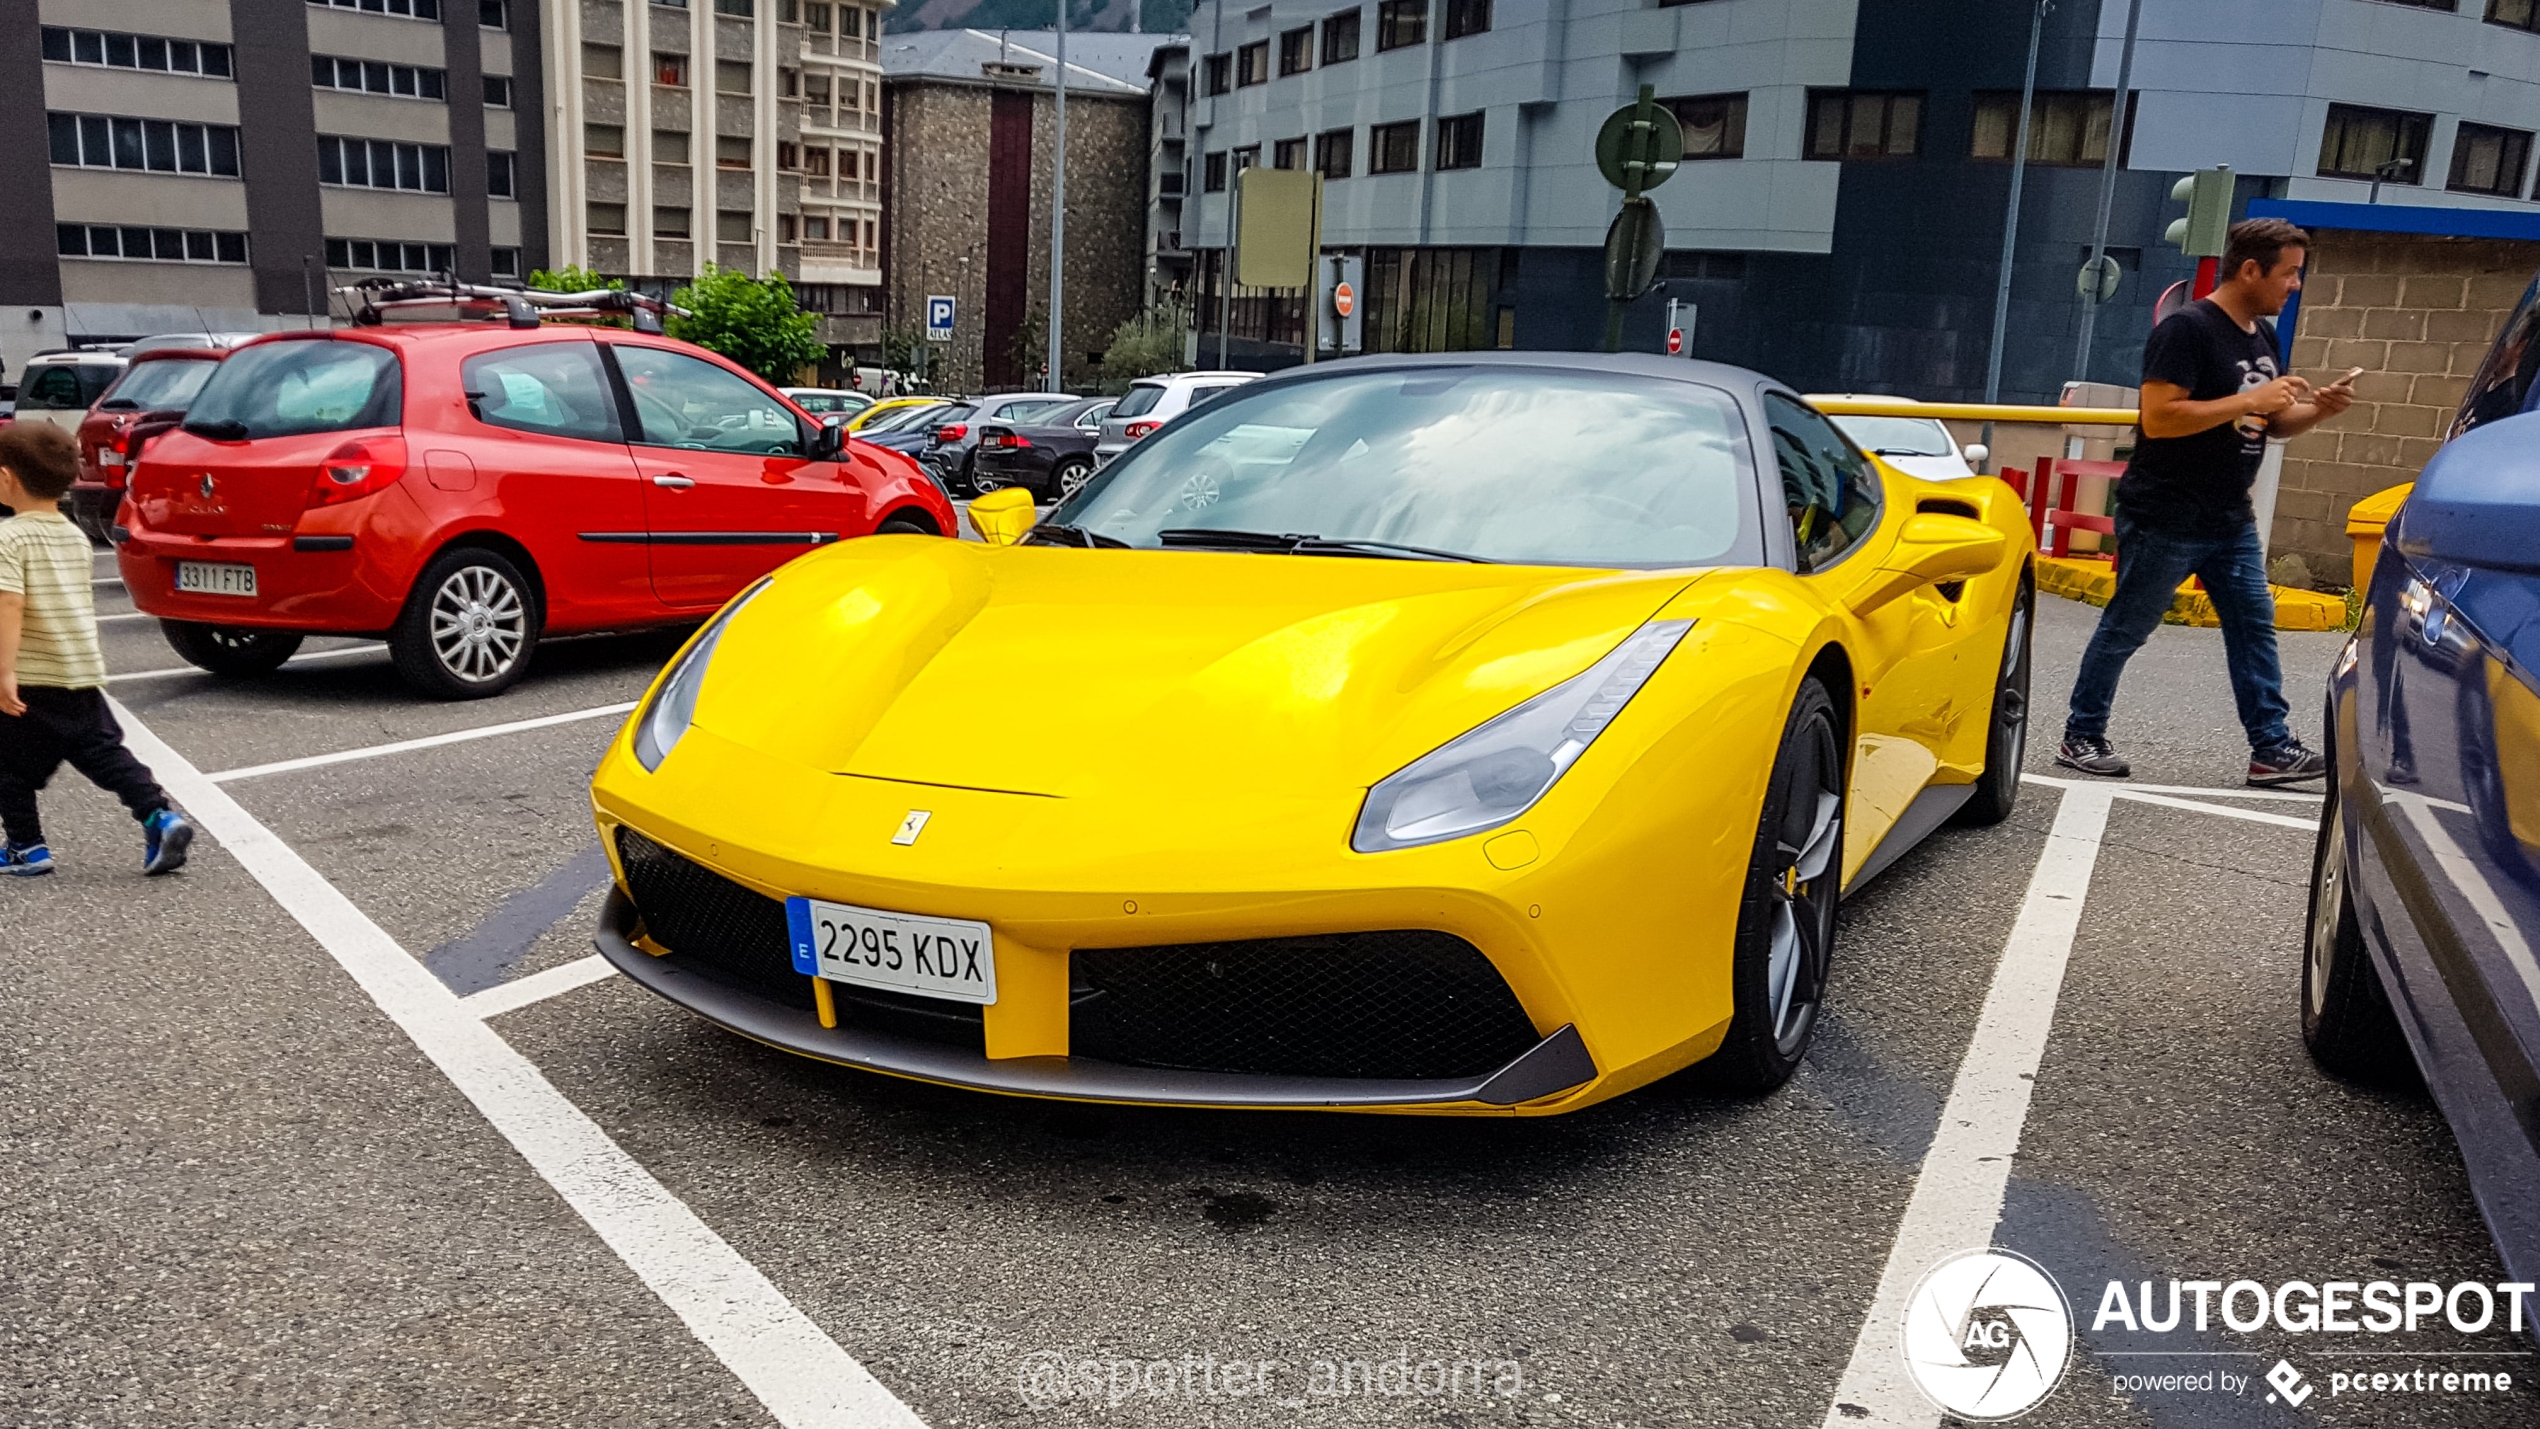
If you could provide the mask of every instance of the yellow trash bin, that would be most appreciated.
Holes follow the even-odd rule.
[[[2412,490],[2413,482],[2389,488],[2357,501],[2349,511],[2346,533],[2353,545],[2353,585],[2358,591],[2368,589],[2386,527]]]

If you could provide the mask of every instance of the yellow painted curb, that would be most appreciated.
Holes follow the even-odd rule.
[[[2102,561],[2039,556],[2035,567],[2039,590],[2103,608],[2113,596],[2116,578],[2108,565]],[[2281,587],[2271,587],[2275,603],[2275,624],[2278,629],[2313,631],[2341,629],[2346,615],[2343,597]],[[2170,622],[2210,628],[2220,625],[2207,594],[2182,585],[2166,617]]]

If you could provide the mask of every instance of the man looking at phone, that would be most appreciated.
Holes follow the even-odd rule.
[[[2326,761],[2294,736],[2287,722],[2270,593],[2250,495],[2269,437],[2290,437],[2344,411],[2353,402],[2352,374],[2322,388],[2278,371],[2275,317],[2300,285],[2309,235],[2284,219],[2246,219],[2229,230],[2218,288],[2158,324],[2147,345],[2135,445],[2126,471],[2115,486],[2118,585],[2080,662],[2057,764],[2095,775],[2125,777],[2132,771],[2105,736],[2122,668],[2162,620],[2178,586],[2190,575],[2200,577],[2220,620],[2231,687],[2252,750],[2246,783],[2260,788],[2322,777]]]

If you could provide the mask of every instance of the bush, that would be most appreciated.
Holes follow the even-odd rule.
[[[742,271],[710,264],[694,283],[673,293],[673,305],[690,310],[691,317],[673,317],[666,326],[669,335],[716,351],[774,384],[790,384],[804,368],[816,366],[828,353],[819,337],[817,316],[800,311],[791,285],[781,274],[755,280]]]
[[[574,293],[605,289],[624,289],[623,280],[605,280],[593,270],[575,266],[568,266],[559,270],[540,269],[531,272],[527,287],[543,291]]]
[[[1112,334],[1101,363],[1101,388],[1106,395],[1124,392],[1139,377],[1187,370],[1183,355],[1189,324],[1189,310],[1179,299],[1172,299],[1120,324]]]

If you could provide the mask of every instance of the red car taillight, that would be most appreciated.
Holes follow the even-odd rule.
[[[1157,430],[1161,423],[1156,421],[1138,421],[1127,424],[1123,430],[1124,439],[1135,442]]]
[[[375,437],[343,443],[324,460],[312,484],[306,504],[311,509],[355,500],[391,486],[404,475],[407,463],[405,446],[401,437]]]
[[[935,440],[940,443],[958,442],[968,434],[967,424],[950,424],[937,427],[934,436]]]
[[[983,447],[1014,449],[1030,448],[1032,444],[1029,439],[1014,433],[996,435],[983,437],[980,444]]]

